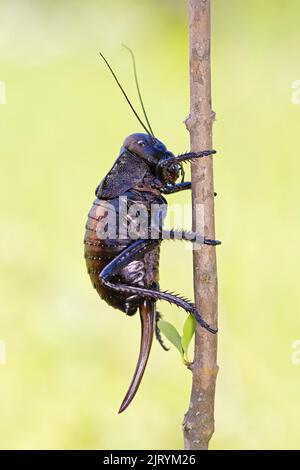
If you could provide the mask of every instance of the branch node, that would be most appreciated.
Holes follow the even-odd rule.
[[[189,114],[185,119],[183,122],[184,123],[187,130],[189,131],[191,126],[191,114]]]

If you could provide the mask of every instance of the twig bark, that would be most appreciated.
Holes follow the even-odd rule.
[[[212,148],[212,127],[215,115],[211,107],[210,31],[210,0],[189,0],[190,30],[190,114],[185,123],[189,131],[192,151],[199,151]],[[195,355],[192,367],[192,388],[189,408],[184,419],[183,426],[185,449],[202,450],[207,449],[214,430],[214,406],[216,378],[218,369],[217,362],[217,336],[209,333],[198,325],[195,336]],[[215,247],[205,246],[193,251],[194,277],[194,292],[196,304],[205,320],[213,327],[217,327],[217,275]],[[201,207],[203,215],[203,228],[205,237],[215,238],[213,164],[212,157],[206,157],[192,164],[192,183],[193,225],[195,231],[197,208]]]

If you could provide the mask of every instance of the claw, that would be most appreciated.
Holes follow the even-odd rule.
[[[212,246],[220,245],[221,243],[221,241],[217,240],[208,239],[204,239],[204,244]]]
[[[200,325],[202,327],[208,331],[213,334],[216,334],[218,331],[217,327],[216,329],[215,329],[209,326],[202,318],[199,313],[195,308],[193,312],[191,312],[194,316],[196,320]]]

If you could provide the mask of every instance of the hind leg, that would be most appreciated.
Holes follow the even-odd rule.
[[[111,289],[120,294],[131,294],[137,296],[142,300],[147,299],[155,301],[158,300],[163,300],[182,308],[187,312],[193,314],[199,324],[210,332],[215,334],[217,330],[211,327],[204,321],[196,307],[192,302],[185,298],[169,292],[156,290],[152,288],[137,287],[132,285],[120,283],[116,278],[117,273],[127,264],[132,261],[141,258],[146,253],[153,249],[159,242],[152,240],[136,240],[115,258],[103,269],[99,275],[99,279],[102,285]]]
[[[161,313],[156,310],[155,323],[156,321],[155,328],[155,332],[156,338],[161,346],[165,351],[169,351],[169,348],[165,346],[165,345],[161,336],[161,334],[160,330],[158,326],[158,321],[162,319]]]

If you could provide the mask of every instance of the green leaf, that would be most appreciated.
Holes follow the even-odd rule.
[[[183,329],[183,334],[181,340],[181,345],[185,355],[187,356],[187,354],[188,348],[195,331],[195,326],[196,324],[194,316],[190,314],[187,318],[184,324]]]
[[[168,340],[177,348],[179,352],[183,359],[183,350],[181,341],[181,337],[177,330],[172,324],[168,322],[163,320],[159,320],[158,322],[158,326],[161,331]]]

